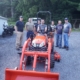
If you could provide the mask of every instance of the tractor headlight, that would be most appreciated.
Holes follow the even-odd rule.
[[[43,47],[44,46],[44,42],[40,43],[39,47]]]
[[[36,47],[36,43],[32,43],[33,46]]]

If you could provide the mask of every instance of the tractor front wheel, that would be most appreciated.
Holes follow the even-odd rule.
[[[25,64],[30,65],[31,63],[31,56],[27,56],[27,63]]]
[[[51,54],[50,57],[50,68],[54,68],[55,62],[54,58],[54,54]]]

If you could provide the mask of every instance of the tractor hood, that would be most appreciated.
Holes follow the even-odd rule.
[[[42,47],[46,45],[46,36],[42,35],[38,35],[33,39],[32,44],[34,47]]]

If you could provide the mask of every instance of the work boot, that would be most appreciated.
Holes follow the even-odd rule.
[[[69,47],[66,47],[66,50],[69,50]]]
[[[17,46],[16,45],[16,50],[20,51],[19,50],[21,49]]]
[[[59,46],[54,46],[57,47]]]
[[[66,49],[66,46],[64,46],[63,49]]]
[[[18,47],[21,48],[23,48],[23,46]]]
[[[18,54],[21,55],[22,53],[22,51],[18,51]]]
[[[17,48],[15,49],[19,51],[20,49],[21,48]]]
[[[63,47],[58,47],[61,49]]]

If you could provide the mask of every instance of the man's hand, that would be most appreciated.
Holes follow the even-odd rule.
[[[45,32],[47,32],[47,27],[45,27]]]
[[[70,33],[68,33],[68,36],[70,36]]]
[[[25,29],[27,32],[27,22],[25,25]]]
[[[71,27],[68,34],[69,37],[71,32]]]
[[[15,33],[17,33],[17,27],[15,25],[14,30],[15,28]]]
[[[39,31],[40,30],[38,25],[37,31]]]

